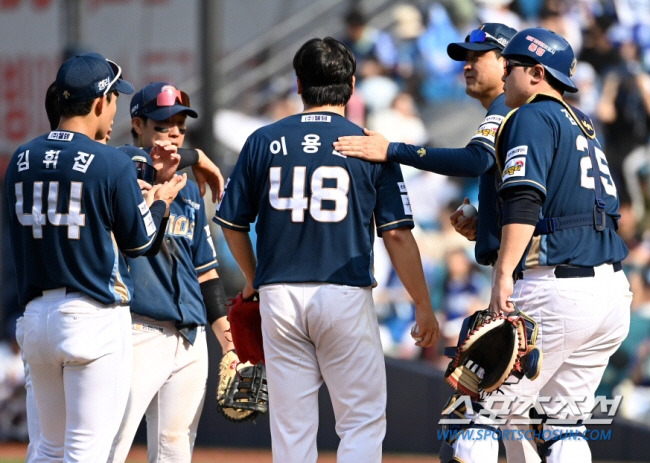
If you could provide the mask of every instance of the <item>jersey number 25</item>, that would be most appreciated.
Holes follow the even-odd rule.
[[[594,146],[601,182],[606,193],[612,196],[616,196],[617,192],[615,185],[612,179],[606,158],[604,152],[598,148]],[[591,189],[595,189],[595,182],[592,162],[590,156],[588,155],[581,158],[580,162],[581,174],[581,187]],[[576,140],[576,147],[579,152],[588,152],[589,146],[589,142],[583,135],[579,135]],[[592,176],[589,176],[588,170],[592,170]]]
[[[321,166],[315,169],[310,180],[310,197],[305,196],[306,178],[306,166],[294,166],[292,174],[292,197],[280,197],[280,188],[282,181],[282,167],[271,167],[269,171],[270,188],[269,195],[269,200],[272,207],[277,210],[291,210],[291,222],[304,222],[304,211],[309,208],[310,217],[319,222],[340,222],[347,216],[348,208],[348,195],[350,180],[349,174],[344,168],[336,166]],[[332,179],[337,186],[331,187],[326,187],[324,182]],[[324,200],[329,202],[324,204]]]

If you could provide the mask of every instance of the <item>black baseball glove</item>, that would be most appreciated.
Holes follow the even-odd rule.
[[[487,309],[475,312],[464,320],[457,347],[445,349],[445,354],[453,358],[445,373],[445,379],[451,387],[478,400],[481,392],[490,393],[498,389],[511,374],[520,379],[524,376],[535,380],[541,368],[542,356],[541,350],[536,347],[537,323],[522,312],[517,311],[507,316],[501,315],[493,315]]]
[[[253,365],[248,362],[242,364],[233,349],[224,355],[220,364],[220,378],[217,390],[217,410],[227,419],[234,422],[240,422],[252,420],[260,414],[268,413],[268,392],[264,362]]]

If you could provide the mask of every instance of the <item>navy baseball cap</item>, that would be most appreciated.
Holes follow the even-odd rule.
[[[110,91],[116,90],[125,94],[130,94],[134,92],[134,87],[130,82],[123,80],[120,66],[98,53],[85,53],[70,58],[63,63],[57,72],[56,83],[59,101],[81,102],[104,96]]]
[[[124,145],[117,148],[129,155],[134,163],[137,174],[137,178],[141,179],[153,185],[155,181],[157,172],[154,167],[152,159],[149,153],[142,149],[132,145]]]
[[[154,82],[147,85],[133,95],[130,106],[131,117],[146,117],[158,121],[162,121],[167,119],[180,112],[184,112],[193,119],[199,116],[190,106],[189,96],[172,85],[166,82]]]
[[[484,23],[477,29],[471,31],[466,37],[464,42],[448,44],[447,51],[450,58],[457,61],[465,61],[467,51],[484,51],[496,49],[503,50],[517,31],[503,24],[497,23]]]

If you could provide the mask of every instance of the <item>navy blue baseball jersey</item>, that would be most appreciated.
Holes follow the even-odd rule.
[[[242,150],[214,219],[219,225],[239,231],[247,231],[257,215],[257,266],[254,286],[283,282],[323,282],[363,287],[373,285],[372,254],[375,226],[378,234],[393,228],[414,226],[408,195],[399,166],[394,163],[377,164],[346,157],[333,150],[333,142],[343,135],[361,135],[363,130],[340,115],[326,112],[314,112],[294,115],[258,130],[249,137]]]
[[[479,178],[479,187],[478,196],[479,200],[477,232],[475,250],[475,256],[478,263],[485,265],[493,264],[496,260],[500,245],[499,230],[497,219],[497,183],[498,173],[494,146],[496,134],[504,118],[510,110],[505,103],[505,94],[501,93],[491,104],[485,119],[471,140],[469,144],[480,146],[491,155],[492,164]]]
[[[40,295],[43,290],[65,287],[81,292],[104,304],[126,303],[131,300],[133,287],[122,253],[135,256],[143,254],[150,248],[157,230],[136,180],[136,173],[130,158],[122,151],[99,143],[80,133],[65,131],[52,131],[21,146],[14,154],[7,169],[6,181],[12,249],[16,267],[19,297],[22,305]]]
[[[618,212],[619,204],[616,187],[611,177],[605,154],[600,147],[590,122],[584,120],[583,116],[560,100],[544,95],[539,95],[532,101],[511,112],[504,121],[498,133],[497,150],[502,179],[500,190],[523,185],[539,190],[544,198],[540,219],[585,216],[593,216],[596,197],[596,182],[600,183],[601,193],[608,224],[602,231],[597,231],[592,221],[587,225],[559,229],[551,233],[534,236],[517,269],[564,264],[588,266],[619,262],[626,257],[628,250],[620,236],[616,233],[615,224],[620,216]],[[590,148],[597,161],[598,172],[593,168],[589,152]]]
[[[485,118],[466,147],[461,149],[429,148],[399,143],[390,143],[387,152],[388,160],[444,175],[468,177],[479,177],[479,199],[478,220],[475,253],[477,262],[484,265],[490,265],[495,262],[500,243],[498,232],[496,198],[497,181],[498,175],[494,148],[495,136],[498,128],[506,115],[510,110],[505,104],[505,94],[501,94],[491,103]]]
[[[206,313],[198,280],[198,274],[217,267],[216,252],[210,235],[204,203],[196,183],[188,180],[187,184],[178,194],[170,206],[169,220],[160,252],[154,256],[127,259],[135,289],[130,311],[159,320],[175,321],[178,328],[206,325]]]

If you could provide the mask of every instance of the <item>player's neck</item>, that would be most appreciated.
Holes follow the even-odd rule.
[[[57,129],[81,133],[88,136],[89,138],[94,139],[97,133],[97,123],[93,118],[86,116],[75,116],[67,118],[62,118],[60,123]]]
[[[305,106],[304,112],[332,112],[340,115],[345,117],[345,106],[331,105],[324,105],[320,106],[313,106],[309,107]]]
[[[477,97],[484,109],[488,110],[496,98],[503,93],[503,86],[501,86],[483,94],[479,97]]]

